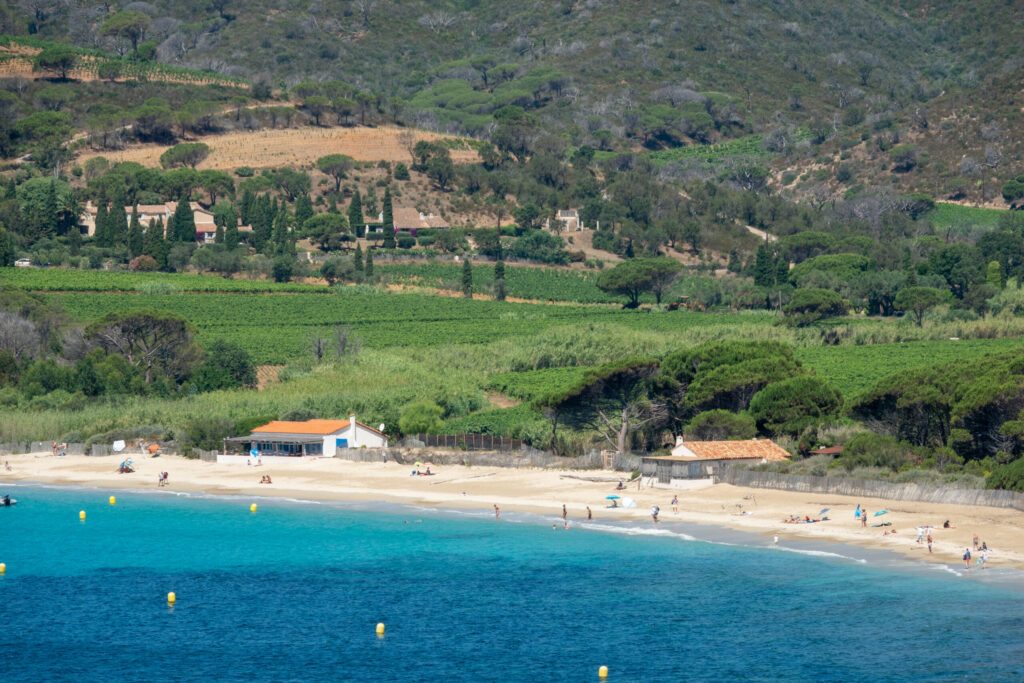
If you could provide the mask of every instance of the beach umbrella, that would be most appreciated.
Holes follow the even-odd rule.
[[[423,463],[418,461],[416,461],[414,466],[418,468],[423,467]]]
[[[821,509],[818,515],[821,516],[825,515],[826,513],[830,511],[830,508],[826,508],[828,507]]]
[[[607,500],[616,500],[620,499],[620,497],[616,495],[609,495],[604,498]]]
[[[884,509],[882,510],[876,511],[873,516],[876,517],[887,514],[888,510]]]

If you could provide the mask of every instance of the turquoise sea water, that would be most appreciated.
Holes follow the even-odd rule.
[[[8,568],[0,583],[0,676],[5,681],[243,680],[248,681],[591,681],[602,663],[611,669],[609,681],[1024,681],[1024,593],[1012,575],[993,582],[870,555],[863,561],[763,547],[763,539],[727,537],[734,545],[694,541],[663,526],[655,536],[616,528],[555,530],[541,519],[509,516],[502,520],[396,507],[357,508],[260,500],[257,514],[248,512],[249,501],[116,492],[118,504],[110,508],[105,490],[10,488],[20,505],[0,511],[0,559]],[[383,640],[373,634],[377,621],[388,624]],[[167,608],[166,592],[177,592],[177,606]]]

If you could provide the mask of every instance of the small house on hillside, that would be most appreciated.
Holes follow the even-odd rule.
[[[652,456],[643,458],[641,471],[644,476],[656,477],[659,484],[671,484],[673,479],[706,479],[714,476],[718,469],[729,464],[739,462],[756,463],[787,460],[790,456],[787,451],[768,439],[737,440],[725,441],[683,441],[679,439],[669,456]]]
[[[357,421],[354,414],[345,420],[315,419],[304,421],[273,421],[253,429],[250,435],[225,439],[225,449],[229,444],[241,448],[243,453],[257,452],[262,456],[282,456],[286,457],[315,456],[333,457],[338,449],[357,448],[387,448],[388,436],[379,430]]]
[[[395,231],[405,231],[410,232],[422,229],[450,228],[449,223],[439,215],[421,212],[414,208],[402,207],[395,207],[392,212]],[[378,217],[378,222],[383,223],[384,218],[382,211]]]
[[[559,225],[555,226],[559,231],[578,231],[583,229],[583,225],[580,219],[579,213],[577,209],[559,209],[555,216],[555,222]],[[545,228],[551,229],[550,222],[546,222]]]

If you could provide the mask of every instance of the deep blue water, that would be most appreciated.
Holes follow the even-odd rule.
[[[117,492],[118,504],[110,508],[105,491],[18,488],[19,506],[0,510],[0,561],[8,565],[0,584],[0,676],[5,681],[241,680],[250,681],[595,681],[599,664],[611,668],[610,681],[1024,681],[1024,593],[1015,585],[997,585],[926,568],[813,556],[771,549],[689,541],[679,537],[631,535],[443,514],[394,507],[368,510],[262,501],[257,514],[249,514],[247,501]],[[386,637],[377,639],[373,626],[386,622]],[[166,592],[177,592],[177,606],[167,608]]]

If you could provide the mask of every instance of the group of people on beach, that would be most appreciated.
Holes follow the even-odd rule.
[[[271,484],[273,483],[271,478],[270,475],[263,475],[259,483],[262,484]]]
[[[52,455],[60,457],[66,456],[67,447],[67,443],[59,443],[55,441],[51,443],[51,447]]]

